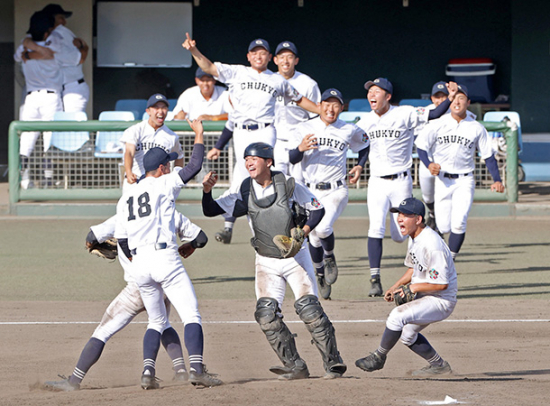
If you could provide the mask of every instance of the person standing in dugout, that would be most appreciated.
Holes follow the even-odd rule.
[[[206,175],[203,181],[203,211],[207,218],[227,213],[237,217],[247,214],[253,234],[251,242],[256,251],[256,266],[255,287],[257,299],[255,317],[270,344],[284,366],[271,366],[270,371],[278,375],[281,380],[303,379],[309,377],[308,367],[298,353],[294,337],[284,322],[281,310],[287,282],[295,294],[296,300],[294,304],[296,312],[305,324],[322,356],[325,372],[324,379],[340,378],[347,369],[337,348],[335,330],[319,301],[313,266],[309,253],[302,241],[321,220],[324,214],[324,208],[306,187],[281,173],[271,170],[274,161],[273,147],[265,143],[258,142],[248,145],[244,152],[245,165],[249,175],[236,190],[231,189],[214,201],[211,192],[217,181],[217,176],[213,171]],[[289,250],[281,248],[281,241],[285,241],[293,247]]]

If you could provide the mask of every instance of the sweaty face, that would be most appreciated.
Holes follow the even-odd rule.
[[[246,156],[245,159],[245,165],[248,172],[251,178],[261,183],[267,176],[268,179],[271,175],[268,163],[271,163],[271,160],[270,160],[255,156]]]
[[[455,97],[452,103],[450,108],[453,115],[461,118],[465,118],[467,109],[470,105],[470,101],[466,95],[462,93],[458,93]]]
[[[165,102],[159,101],[145,111],[149,114],[149,123],[153,128],[157,129],[163,125],[168,112],[168,107]]]
[[[397,219],[400,231],[403,236],[408,235],[414,237],[416,236],[421,220],[420,216],[413,214],[398,213]]]
[[[209,99],[212,95],[214,91],[215,84],[215,80],[211,77],[206,75],[199,78],[195,78],[195,79],[197,86],[199,86],[201,93],[205,98]]]
[[[272,55],[268,51],[262,47],[255,47],[247,54],[247,58],[252,68],[260,72],[266,71],[268,64],[271,60]]]
[[[432,102],[436,107],[440,105],[442,102],[446,100],[448,96],[443,92],[438,92],[430,97]]]
[[[339,115],[343,110],[343,106],[338,99],[332,97],[324,101],[321,102],[320,116],[322,121],[326,124],[333,124],[337,120]]]
[[[391,94],[387,93],[384,89],[374,85],[369,88],[367,95],[367,98],[370,104],[372,110],[380,114],[384,114],[389,108],[389,102],[391,98]]]
[[[285,77],[292,77],[295,71],[295,67],[298,63],[299,59],[292,51],[288,50],[284,50],[278,53],[274,58],[274,62],[278,67],[278,71]]]

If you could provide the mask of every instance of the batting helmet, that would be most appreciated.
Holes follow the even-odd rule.
[[[248,156],[255,156],[260,157],[266,159],[270,159],[274,160],[274,156],[273,147],[266,143],[256,142],[248,145],[244,152],[244,159]]]

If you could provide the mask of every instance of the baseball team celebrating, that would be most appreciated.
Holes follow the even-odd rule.
[[[251,243],[255,251],[255,319],[281,364],[269,369],[282,380],[307,379],[310,374],[306,361],[299,355],[294,336],[283,320],[282,308],[287,283],[294,293],[296,314],[303,321],[322,358],[325,379],[341,378],[348,369],[338,350],[335,328],[318,298],[329,299],[338,274],[333,225],[348,204],[348,185],[357,183],[367,161],[371,164],[367,199],[369,219],[367,250],[370,267],[369,297],[380,297],[397,305],[389,315],[378,348],[354,364],[368,373],[383,368],[389,352],[399,340],[426,361],[428,366],[413,372],[413,376],[428,377],[451,373],[451,367],[420,332],[428,326],[451,316],[457,300],[457,276],[454,261],[465,239],[467,217],[473,201],[475,156],[479,152],[494,180],[491,190],[504,192],[488,133],[469,111],[468,89],[462,84],[437,82],[431,92],[433,105],[423,108],[392,105],[393,83],[382,77],[364,83],[372,110],[354,125],[338,119],[345,105],[342,93],[333,87],[321,92],[315,80],[295,69],[300,59],[296,45],[286,40],[277,45],[274,58],[278,73],[267,69],[272,57],[270,45],[263,38],[250,42],[247,55],[249,66],[212,62],[200,52],[189,33],[182,45],[197,62],[196,86],[184,92],[174,108],[163,94],[152,95],[147,102],[148,119],[127,129],[121,140],[125,144],[123,193],[113,217],[91,228],[86,239],[88,245],[116,237],[119,258],[127,285],[106,309],[102,320],[86,344],[70,377],[45,383],[46,389],[76,391],[90,368],[97,362],[107,341],[142,311],[147,311],[148,322],[143,341],[143,369],[140,386],[145,389],[159,389],[155,363],[161,343],[173,362],[174,379],[205,387],[219,386],[223,382],[206,369],[203,359],[204,338],[197,297],[182,260],[207,244],[208,238],[203,231],[175,209],[176,200],[184,186],[201,171],[204,157],[215,160],[232,137],[236,158],[232,185],[216,200],[211,194],[219,176],[212,170],[204,176],[202,206],[205,217],[224,216],[224,228],[214,236],[217,241],[230,245],[234,221],[246,215],[253,236]],[[384,292],[381,281],[381,258],[388,212],[391,239],[398,242],[408,241],[404,275]],[[196,136],[192,153],[185,157],[177,135],[163,124],[171,106],[177,119],[187,120]],[[215,148],[205,151],[202,120],[228,120]],[[424,203],[412,196],[411,168],[414,145],[421,161],[420,179]],[[184,325],[184,344],[189,358],[187,368],[180,339],[168,318],[173,305]],[[28,50],[35,46],[49,46],[34,34],[21,52],[30,72],[34,66]],[[59,99],[61,94],[30,90],[27,98],[44,98]],[[348,150],[358,154],[357,162],[350,170],[347,166]],[[76,64],[81,53],[71,50],[64,63]],[[25,139],[26,155],[36,139]],[[57,59],[64,56],[61,45],[54,51]],[[226,85],[228,90],[215,85],[216,80]],[[34,100],[24,103],[29,110]]]

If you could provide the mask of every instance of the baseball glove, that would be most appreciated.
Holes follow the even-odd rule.
[[[410,284],[406,284],[408,285],[402,285],[398,287],[398,289],[402,289],[403,294],[399,293],[394,294],[394,299],[396,306],[398,306],[411,301],[414,300],[415,294],[411,292],[410,288]]]
[[[191,254],[192,255],[195,250],[191,243],[183,243],[178,249],[179,254],[184,258],[188,258]]]
[[[291,228],[291,236],[289,237],[285,235],[277,235],[273,237],[273,242],[279,249],[283,258],[287,258],[294,257],[298,253],[301,248],[305,238],[303,230],[299,227]]]
[[[118,253],[117,248],[117,241],[115,238],[111,238],[102,243],[97,242],[91,243],[86,241],[86,248],[88,249],[89,253],[105,259],[114,260],[117,256]]]

